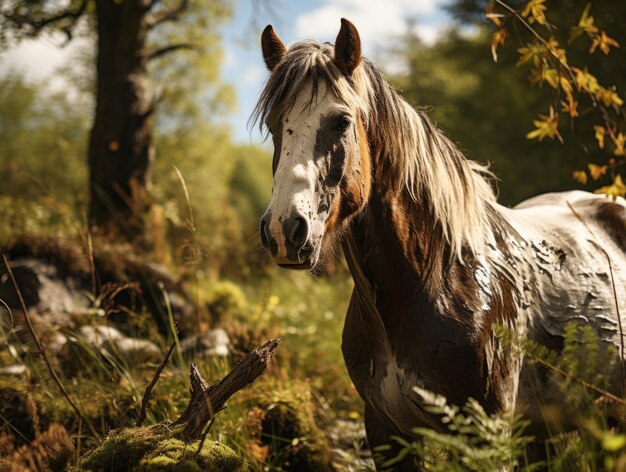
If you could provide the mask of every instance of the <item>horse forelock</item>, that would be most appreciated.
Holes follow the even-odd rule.
[[[351,109],[356,111],[366,123],[369,119],[369,107],[364,98],[368,94],[362,90],[367,83],[361,67],[355,70],[352,79],[347,78],[341,71],[334,62],[334,47],[328,43],[320,44],[310,40],[296,43],[289,48],[283,58],[271,72],[263,90],[249,120],[250,127],[258,124],[261,131],[271,128],[274,123],[288,112],[294,104],[298,95],[310,85],[310,94],[309,105],[313,104],[317,97],[319,81],[325,81],[328,88]]]
[[[297,96],[311,84],[309,105],[316,101],[319,81],[325,81],[330,90],[362,119],[369,138],[377,181],[382,182],[390,189],[397,192],[406,191],[414,202],[428,207],[434,219],[433,224],[440,228],[444,239],[450,246],[449,256],[461,259],[464,247],[476,254],[484,252],[486,242],[491,238],[489,215],[491,203],[495,201],[495,195],[488,180],[492,175],[486,167],[466,159],[458,149],[432,122],[424,112],[415,110],[399,95],[385,77],[366,58],[348,79],[334,63],[334,47],[328,43],[322,44],[312,41],[303,41],[293,44],[272,71],[250,118],[250,126],[258,123],[260,130],[271,129],[293,106]]]

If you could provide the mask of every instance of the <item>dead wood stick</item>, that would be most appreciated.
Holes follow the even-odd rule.
[[[191,385],[190,389],[191,399],[186,409],[171,426],[184,425],[183,438],[189,442],[201,438],[204,428],[218,412],[226,408],[226,401],[235,393],[254,382],[266,369],[281,339],[276,338],[268,341],[244,358],[222,379],[209,386],[201,375],[196,366],[192,364],[190,373]]]
[[[176,346],[175,340],[170,347],[164,358],[161,363],[156,370],[152,380],[145,390],[142,400],[140,415],[138,420],[136,426],[140,427],[146,417],[146,412],[147,404],[149,400],[151,392],[153,388],[156,384],[170,357]]]

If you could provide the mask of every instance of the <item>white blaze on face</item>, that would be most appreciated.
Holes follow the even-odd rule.
[[[343,106],[333,93],[329,93],[325,82],[319,82],[317,95],[311,103],[312,85],[305,86],[298,96],[293,106],[282,119],[282,132],[281,139],[275,139],[276,143],[281,143],[280,158],[275,173],[271,201],[268,209],[271,213],[269,229],[278,246],[274,261],[289,263],[287,256],[288,251],[283,230],[283,222],[295,215],[300,215],[307,221],[309,242],[316,248],[312,257],[315,261],[319,255],[325,222],[318,213],[320,195],[316,185],[320,176],[320,170],[315,158],[315,145],[322,118],[337,109],[342,109]]]

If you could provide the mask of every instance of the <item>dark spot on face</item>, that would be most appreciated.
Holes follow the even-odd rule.
[[[280,160],[282,143],[282,126],[278,126],[277,129],[273,130],[272,135],[273,142],[274,146],[274,152],[272,162],[272,171],[273,175],[275,174]]]
[[[320,173],[324,190],[338,185],[343,175],[345,164],[345,137],[349,128],[353,125],[350,116],[342,114],[333,114],[322,118],[319,128],[316,135],[316,140],[314,150],[314,155],[320,166]]]
[[[289,135],[292,135],[293,134],[293,130],[292,129],[288,129],[286,130]]]

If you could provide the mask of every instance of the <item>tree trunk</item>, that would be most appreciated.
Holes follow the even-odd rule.
[[[90,196],[88,214],[90,226],[98,232],[113,236],[117,236],[146,247],[147,243],[145,234],[147,213],[151,205],[149,192],[151,169],[154,158],[153,132],[154,126],[152,117],[153,103],[150,96],[147,72],[146,41],[148,29],[146,20],[148,9],[147,0],[96,0],[98,40],[96,108],[89,148]]]

